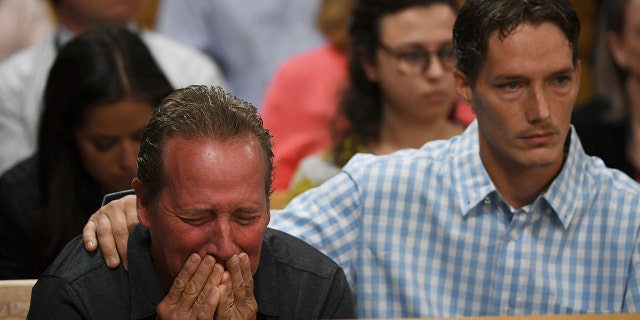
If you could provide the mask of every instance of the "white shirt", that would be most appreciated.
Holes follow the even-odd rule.
[[[289,58],[325,44],[325,40],[315,23],[321,0],[270,0],[266,1],[236,0],[162,0],[159,4],[155,27],[159,32],[203,51],[219,63],[229,84],[230,92],[260,108],[266,86],[279,66]]]
[[[37,44],[12,56],[0,64],[0,175],[21,160],[31,155],[36,150],[39,119],[42,108],[42,98],[49,70],[55,58],[58,39],[66,39],[71,38],[63,28],[59,28],[56,33]],[[156,32],[150,31],[141,31],[142,39],[149,48],[152,54],[174,88],[179,88],[194,84],[219,85],[226,88],[227,84],[217,64],[207,56],[196,49],[184,45]]]

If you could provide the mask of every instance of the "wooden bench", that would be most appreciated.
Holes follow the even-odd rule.
[[[31,294],[32,288],[37,280],[35,279],[23,279],[19,280],[0,280],[0,319],[9,320],[26,319],[30,304]]]

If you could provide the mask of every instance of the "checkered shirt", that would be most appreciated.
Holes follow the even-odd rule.
[[[339,175],[293,200],[284,210],[272,212],[271,227],[285,231],[305,240],[335,260],[345,269],[356,298],[359,317],[371,318],[432,317],[545,314],[640,312],[640,261],[639,242],[640,212],[640,186],[619,171],[606,168],[600,159],[586,155],[573,128],[568,156],[561,171],[552,184],[531,204],[515,210],[504,201],[491,181],[479,157],[477,122],[473,122],[462,135],[447,141],[433,141],[416,150],[403,150],[387,156],[356,155]]]

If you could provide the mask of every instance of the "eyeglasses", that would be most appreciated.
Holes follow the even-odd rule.
[[[431,56],[435,55],[443,68],[447,71],[453,70],[455,59],[453,46],[449,45],[446,45],[434,52],[421,49],[416,49],[397,51],[380,42],[378,44],[380,48],[381,48],[395,59],[396,67],[401,74],[412,76],[423,74],[431,66]]]

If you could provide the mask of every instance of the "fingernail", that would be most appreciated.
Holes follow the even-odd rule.
[[[111,266],[115,266],[117,264],[117,260],[114,256],[110,256],[108,260],[109,260],[109,265]]]
[[[89,241],[88,244],[89,247],[92,248],[93,248],[94,244],[93,241]]]

